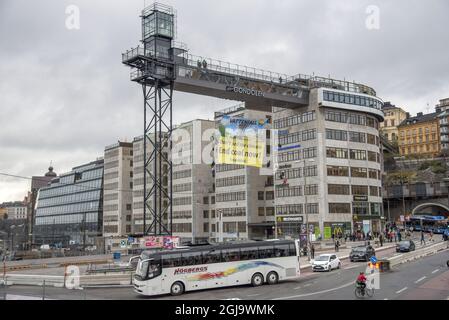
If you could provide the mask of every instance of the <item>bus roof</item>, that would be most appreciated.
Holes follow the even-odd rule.
[[[141,253],[147,256],[156,255],[162,255],[176,253],[187,252],[210,251],[226,249],[237,248],[257,247],[266,246],[270,246],[286,244],[294,244],[294,240],[278,240],[274,241],[273,240],[269,241],[262,241],[240,242],[234,242],[236,243],[231,242],[220,244],[212,244],[208,245],[187,247],[177,248],[169,250],[163,250],[155,252],[146,250]]]

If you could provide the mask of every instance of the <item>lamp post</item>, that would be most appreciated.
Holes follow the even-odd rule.
[[[307,206],[308,204],[307,199],[307,195],[306,190],[308,185],[307,184],[306,165],[306,159],[303,159],[303,166],[304,186],[304,201],[305,205],[304,209],[306,221],[305,220],[307,236],[306,240],[307,244],[307,257],[309,262],[310,260],[310,249],[309,251],[310,243],[310,234],[308,218],[308,213]],[[307,160],[307,162],[312,163],[316,161],[312,158]]]

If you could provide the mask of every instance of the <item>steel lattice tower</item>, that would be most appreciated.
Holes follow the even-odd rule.
[[[172,235],[172,167],[171,154],[172,144],[171,140],[172,134],[172,100],[175,76],[175,49],[173,44],[175,29],[175,13],[172,7],[156,3],[142,10],[142,41],[143,47],[139,46],[122,54],[122,62],[126,65],[131,67],[131,80],[141,84],[144,98],[144,130],[143,141],[144,151],[143,230],[143,235]],[[148,213],[151,221],[147,224]]]

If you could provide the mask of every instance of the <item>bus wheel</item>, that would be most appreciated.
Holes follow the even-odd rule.
[[[176,296],[180,295],[184,293],[184,285],[180,282],[176,282],[172,284],[171,289],[170,291],[171,295]]]
[[[251,279],[251,283],[254,287],[263,285],[264,279],[263,280],[263,275],[259,273],[257,273],[253,275]]]
[[[277,284],[279,279],[279,277],[277,273],[273,271],[271,272],[269,272],[267,276],[267,283],[270,285]]]

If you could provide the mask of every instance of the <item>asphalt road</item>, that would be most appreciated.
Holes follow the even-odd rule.
[[[44,293],[46,299],[65,299],[69,300],[76,299],[118,299],[123,300],[128,299],[151,300],[165,299],[206,300],[234,299],[247,300],[292,299],[305,300],[309,299],[316,300],[333,300],[338,299],[351,300],[356,299],[354,292],[354,281],[359,272],[365,270],[366,262],[352,263],[344,261],[341,269],[323,273],[315,273],[306,270],[298,280],[285,282],[272,286],[265,285],[260,287],[243,286],[220,289],[207,290],[188,293],[178,297],[167,296],[149,297],[143,297],[135,294],[131,288],[102,288],[79,290],[69,290],[61,288],[47,287],[43,293],[43,288],[27,286],[13,286],[7,288],[8,298],[15,298],[11,295],[37,297],[42,298]],[[449,257],[449,250],[445,250],[434,255],[406,264],[401,265],[390,272],[380,274],[380,289],[375,291],[374,299],[382,300],[407,299],[420,299],[447,300],[449,296],[449,268],[445,265]],[[393,249],[379,253],[379,257],[393,255]],[[2,289],[0,289],[0,298],[3,294]]]

